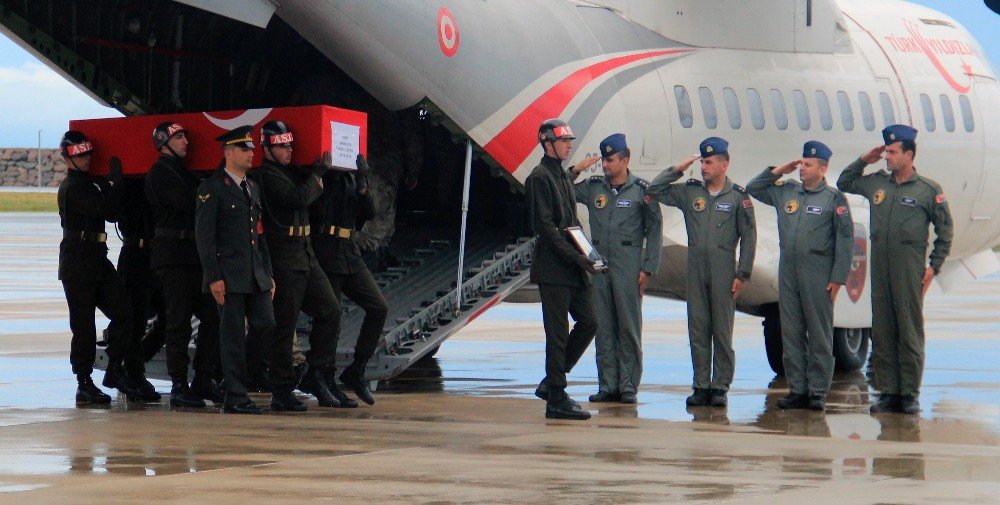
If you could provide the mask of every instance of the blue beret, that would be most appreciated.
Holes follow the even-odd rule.
[[[915,141],[918,131],[910,126],[904,125],[892,125],[885,128],[882,133],[885,145],[890,145],[897,142],[906,141]]]
[[[600,155],[603,157],[607,157],[624,150],[627,149],[626,138],[624,134],[616,133],[603,140],[600,144]]]
[[[820,158],[829,161],[833,154],[829,147],[818,141],[809,141],[804,144],[803,153],[803,158]]]
[[[708,157],[720,154],[727,153],[729,144],[728,141],[718,137],[710,137],[701,142],[699,148],[701,157]]]

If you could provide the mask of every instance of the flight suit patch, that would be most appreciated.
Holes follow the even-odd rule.
[[[616,207],[619,208],[631,208],[633,202],[630,200],[625,200],[620,199],[616,200]]]
[[[906,197],[902,197],[900,203],[905,206],[914,207],[916,207],[917,203],[917,200],[913,198]]]
[[[604,194],[599,194],[595,199],[595,207],[598,209],[602,209],[606,207],[608,202],[608,197]]]
[[[882,203],[885,199],[885,194],[884,190],[879,189],[873,196],[873,200],[872,200],[875,205],[878,205]]]
[[[705,210],[707,201],[702,197],[698,197],[692,202],[692,206],[695,211],[698,212]]]
[[[749,199],[744,200],[742,203],[743,208],[748,208],[752,207],[752,203],[751,199],[747,198]]]
[[[717,203],[716,208],[717,211],[726,212],[731,212],[732,210],[732,205],[728,203]]]
[[[941,204],[945,202],[946,200],[946,198],[944,194],[940,194],[935,197],[935,199],[936,203]]]
[[[793,200],[786,203],[784,209],[787,214],[792,214],[796,213],[799,208],[799,202]]]
[[[847,206],[841,206],[836,208],[836,211],[837,215],[842,215],[846,214],[848,209]]]
[[[816,206],[807,206],[807,211],[806,209],[807,214],[816,215],[821,215],[823,210],[822,207]]]

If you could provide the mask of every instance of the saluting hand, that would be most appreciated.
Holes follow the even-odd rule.
[[[224,280],[219,280],[214,282],[209,285],[210,291],[213,297],[218,305],[224,305],[226,291],[225,284]]]
[[[861,156],[862,161],[869,165],[878,162],[882,157],[882,155],[886,149],[886,146],[883,145],[875,148],[865,154]]]
[[[701,159],[700,155],[694,155],[687,158],[674,166],[677,172],[682,173],[692,166],[695,161]]]
[[[796,159],[773,169],[772,168],[772,173],[780,176],[789,174],[795,171],[801,163],[803,159]]]
[[[595,156],[589,157],[581,161],[571,168],[573,173],[580,173],[592,166],[602,158],[596,154]]]
[[[921,290],[921,297],[925,296],[934,277],[935,273],[932,268],[928,267],[925,271],[922,281]]]
[[[735,279],[732,286],[733,300],[736,300],[742,290],[744,286],[744,281],[740,279]]]
[[[835,300],[839,292],[841,285],[836,283],[830,282],[826,288],[830,293],[831,302],[835,302]]]
[[[640,296],[644,296],[644,292],[647,285],[651,277],[651,275],[645,271],[641,271],[638,278],[638,285]]]

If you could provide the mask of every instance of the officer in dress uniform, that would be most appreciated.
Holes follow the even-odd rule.
[[[220,315],[219,332],[220,348],[225,390],[223,403],[225,412],[245,414],[260,414],[261,410],[248,396],[244,383],[246,379],[246,341],[247,325],[266,342],[275,324],[272,302],[274,291],[272,266],[261,220],[261,203],[259,186],[246,178],[246,173],[252,166],[254,146],[251,137],[253,126],[247,125],[235,129],[216,138],[221,144],[226,165],[201,183],[198,189],[195,234],[203,272],[203,287],[216,301]]]
[[[810,141],[804,145],[802,159],[793,160],[779,167],[769,167],[747,184],[747,190],[754,198],[777,208],[780,250],[779,271],[779,301],[785,374],[789,385],[789,395],[776,402],[780,409],[800,409],[823,410],[834,372],[833,341],[833,304],[840,289],[846,282],[850,271],[853,252],[853,223],[848,203],[843,193],[827,184],[825,177],[832,151],[822,142]],[[799,166],[801,181],[781,179],[783,175],[792,173]]]
[[[366,265],[354,236],[355,231],[361,228],[365,221],[374,217],[375,211],[373,200],[369,192],[368,179],[369,166],[364,157],[358,153],[354,172],[335,168],[323,175],[324,186],[322,196],[309,208],[314,244],[319,263],[328,277],[339,306],[342,294],[356,303],[365,314],[357,339],[352,363],[340,373],[340,381],[354,392],[361,400],[370,405],[374,404],[374,397],[364,381],[366,365],[376,349],[388,312],[387,303]],[[339,391],[334,381],[336,362],[331,360],[327,376],[331,389]],[[334,350],[339,339],[339,327],[334,342]]]
[[[594,176],[575,186],[576,201],[587,206],[593,245],[608,264],[608,274],[594,277],[598,323],[596,342],[599,391],[588,399],[592,402],[610,402],[635,403],[642,372],[641,328],[642,324],[642,297],[647,282],[659,267],[662,244],[662,220],[659,204],[645,197],[648,182],[633,175],[629,170],[630,151],[624,134],[610,135],[599,144],[605,176]]]
[[[109,363],[102,382],[105,387],[116,388],[131,400],[143,399],[143,386],[148,383],[142,375],[127,377],[122,364],[124,360],[134,361],[138,357],[138,346],[130,329],[130,304],[117,272],[107,257],[105,222],[114,222],[117,218],[118,196],[106,179],[90,176],[88,172],[94,146],[81,131],[66,131],[60,143],[61,153],[68,168],[67,177],[60,183],[57,198],[63,238],[60,243],[58,277],[62,282],[68,305],[71,333],[70,362],[78,383],[76,404],[109,404],[112,398],[95,386],[91,378],[96,352],[95,310],[99,309],[109,319],[107,352]],[[113,167],[116,179],[120,179],[120,167]]]
[[[694,373],[693,392],[686,400],[687,406],[705,406],[724,407],[728,404],[727,393],[734,377],[735,359],[732,337],[735,310],[734,302],[751,274],[756,246],[755,216],[752,201],[744,188],[733,183],[726,175],[729,164],[728,141],[711,136],[699,145],[700,153],[663,172],[652,181],[647,194],[666,205],[680,208],[685,218],[688,241],[686,285],[689,335]],[[685,183],[675,183],[697,159],[701,159],[703,181],[691,178]],[[738,265],[736,259],[736,247],[740,249]]]
[[[309,369],[298,388],[315,396],[322,407],[357,407],[355,403],[338,390],[336,394],[330,391],[323,373],[336,359],[336,335],[340,314],[340,305],[328,280],[317,262],[310,238],[309,207],[323,192],[322,174],[328,169],[321,161],[310,167],[291,165],[294,136],[284,122],[273,120],[264,124],[261,130],[261,141],[265,160],[254,176],[260,183],[264,206],[264,228],[274,272],[275,290],[274,308],[275,327],[269,346],[270,378],[273,384],[271,410],[305,411],[307,407],[292,394],[297,382],[292,360],[292,350],[300,310],[313,318],[308,357]]]
[[[153,211],[155,223],[151,265],[159,279],[165,304],[165,350],[168,373],[172,381],[170,405],[175,407],[204,408],[206,399],[216,403],[222,403],[222,393],[214,379],[218,374],[219,361],[218,338],[218,314],[211,296],[201,292],[202,271],[194,235],[196,202],[196,191],[201,179],[201,175],[188,170],[183,164],[189,145],[184,127],[174,122],[163,122],[155,128],[152,135],[153,145],[160,155],[147,174],[145,185],[145,193]],[[195,372],[190,388],[188,384],[189,345],[192,333],[191,317],[196,315],[199,321],[196,353],[193,366]]]
[[[844,192],[862,195],[870,201],[873,323],[872,337],[876,387],[881,393],[878,402],[871,407],[872,413],[897,412],[916,414],[920,409],[918,399],[924,364],[923,298],[934,276],[938,274],[950,250],[953,233],[953,223],[947,201],[940,184],[918,174],[914,166],[917,130],[905,125],[892,125],[883,130],[884,145],[871,150],[847,167],[838,179],[837,186]],[[878,161],[884,154],[888,169],[867,175],[863,174],[865,167]],[[929,224],[933,224],[936,237],[928,260]]]
[[[527,207],[534,232],[537,237],[529,279],[538,285],[541,300],[546,342],[545,363],[546,375],[535,394],[546,399],[546,418],[585,420],[592,416],[566,394],[566,375],[578,361],[594,337],[598,326],[594,306],[594,293],[589,274],[598,272],[591,260],[572,244],[565,229],[578,225],[574,193],[570,175],[561,165],[569,158],[572,148],[573,132],[563,120],[549,119],[541,123],[537,137],[546,154],[525,181]],[[580,162],[585,167],[594,164],[600,158],[596,156]],[[572,316],[576,322],[571,332],[568,326],[568,316]]]

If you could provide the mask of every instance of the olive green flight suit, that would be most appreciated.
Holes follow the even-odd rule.
[[[694,373],[693,387],[697,389],[715,389],[727,392],[734,376],[735,358],[732,341],[735,308],[732,293],[734,279],[748,280],[751,275],[756,246],[755,216],[752,201],[744,189],[727,179],[720,194],[712,196],[701,180],[691,179],[684,183],[674,183],[684,175],[672,167],[655,177],[646,193],[667,206],[678,207],[684,214],[688,239],[686,289],[689,335]],[[740,245],[739,263],[737,267],[736,244]]]
[[[921,292],[923,275],[928,266],[938,273],[949,252],[953,235],[953,224],[948,204],[939,183],[914,173],[910,179],[898,184],[885,170],[864,176],[865,161],[858,159],[846,168],[838,179],[837,186],[844,192],[862,195],[870,201],[873,330],[872,335],[875,378],[878,389],[885,394],[918,395],[923,372],[924,353],[923,298]],[[927,249],[931,222],[937,235],[927,265]]]
[[[637,392],[642,372],[641,330],[642,324],[642,300],[638,287],[639,272],[656,273],[659,267],[662,244],[662,218],[658,203],[644,196],[649,183],[629,173],[623,186],[616,192],[606,176],[594,176],[574,187],[576,201],[587,206],[589,212],[591,237],[595,247],[608,264],[608,274],[593,276],[598,322],[596,343],[599,390],[613,394]],[[643,241],[647,247],[643,253]]]
[[[824,396],[828,393],[834,370],[833,343],[833,303],[826,288],[829,283],[844,285],[850,272],[853,250],[853,222],[846,197],[823,179],[817,188],[809,190],[797,180],[779,180],[781,176],[772,173],[771,168],[766,169],[747,185],[747,191],[755,198],[777,209],[780,251],[779,270],[779,304],[785,373],[791,393]]]

